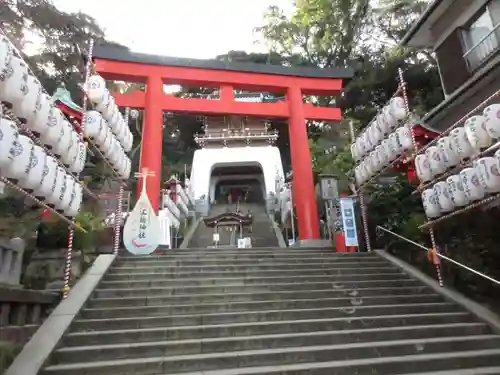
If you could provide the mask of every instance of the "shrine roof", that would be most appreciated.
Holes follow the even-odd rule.
[[[225,225],[223,224],[236,225],[241,224],[247,226],[252,224],[253,219],[251,213],[245,214],[238,212],[226,212],[211,217],[207,217],[203,219],[205,225],[209,227],[213,227],[217,225]]]
[[[353,77],[355,71],[351,68],[327,68],[305,67],[285,67],[276,65],[272,65],[252,63],[228,63],[216,60],[207,60],[164,56],[134,52],[121,46],[105,45],[96,45],[93,50],[93,57],[98,59],[142,64],[203,69],[232,71],[276,75],[302,77],[306,78],[345,79],[349,79]]]

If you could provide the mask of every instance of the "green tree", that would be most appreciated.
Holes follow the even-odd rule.
[[[345,120],[337,124],[309,125],[310,144],[315,176],[322,173],[333,173],[341,177],[341,189],[347,189],[348,184],[346,173],[353,167],[349,149],[350,137],[347,124],[352,121],[356,130],[360,131],[369,124],[379,108],[389,100],[398,87],[398,68],[402,68],[408,85],[412,108],[416,108],[419,113],[424,113],[442,100],[438,73],[433,60],[427,56],[408,49],[399,48],[397,43],[424,8],[428,1],[391,0],[375,1],[351,0],[303,0],[296,2],[295,12],[288,18],[278,7],[270,7],[264,19],[264,25],[257,29],[273,51],[283,54],[290,64],[311,65],[320,67],[351,66],[355,71],[355,76],[347,85],[341,98],[320,98],[319,105],[328,105],[333,102],[343,110]],[[402,199],[412,187],[399,180],[378,187],[370,201],[371,221],[382,225],[386,224],[393,228],[403,229],[411,219],[412,212],[421,212],[421,207],[418,199],[406,200],[408,209],[399,213]]]

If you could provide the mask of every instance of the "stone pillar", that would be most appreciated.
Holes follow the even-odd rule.
[[[293,200],[297,209],[299,240],[320,240],[319,221],[312,170],[312,165],[307,130],[303,108],[302,93],[300,87],[290,87],[287,92],[287,98],[290,110],[289,126],[291,158],[292,162],[294,194]]]
[[[9,241],[0,241],[0,283],[1,283],[13,286],[18,286],[20,282],[22,262],[25,246],[25,241],[20,238],[14,238]]]
[[[155,176],[147,177],[147,192],[153,208],[157,213],[159,205],[161,182],[163,131],[163,112],[162,108],[163,88],[163,82],[161,77],[155,76],[150,76],[147,81],[145,100],[145,119],[143,129],[139,173],[145,167],[151,172],[155,172]],[[138,196],[142,188],[142,177],[138,182]]]

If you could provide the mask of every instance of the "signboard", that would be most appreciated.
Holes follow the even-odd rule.
[[[237,247],[240,248],[246,248],[246,240],[243,238],[241,238],[237,240]]]
[[[340,205],[337,198],[332,200],[325,202],[325,205],[327,220],[328,227],[331,231],[336,232],[340,231],[342,227],[341,220]]]
[[[159,244],[161,227],[159,219],[154,210],[148,197],[146,189],[146,174],[144,174],[143,183],[141,194],[134,208],[127,218],[123,231],[123,241],[125,246],[128,251],[135,255],[145,255],[153,253],[157,248]]]
[[[218,243],[220,241],[220,237],[219,233],[213,233],[213,241],[214,243]]]
[[[345,246],[359,246],[357,235],[356,223],[355,216],[354,206],[354,202],[352,198],[340,198],[340,208],[343,226],[345,241]]]
[[[331,200],[337,198],[338,198],[339,194],[338,193],[338,182],[336,177],[331,175],[327,175],[321,176],[320,174],[320,181],[321,195],[323,200]]]

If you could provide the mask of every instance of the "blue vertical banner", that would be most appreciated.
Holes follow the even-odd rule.
[[[345,242],[345,246],[359,246],[357,234],[354,205],[354,200],[351,198],[340,198],[340,208],[342,219]]]

